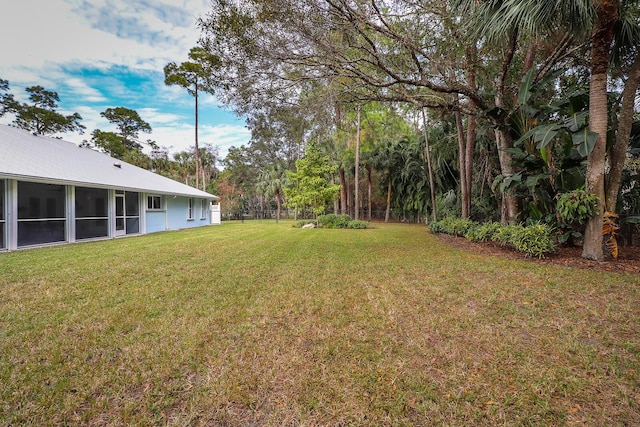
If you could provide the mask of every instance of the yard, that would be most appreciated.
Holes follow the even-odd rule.
[[[228,425],[332,425],[376,426],[439,425],[640,425],[640,280],[638,274],[624,274],[567,267],[463,251],[430,234],[424,225],[377,225],[367,230],[300,230],[287,223],[247,222],[212,227],[0,254],[0,425]]]

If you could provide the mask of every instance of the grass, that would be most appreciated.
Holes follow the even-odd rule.
[[[391,426],[434,425],[640,425],[640,293],[637,276],[536,265],[528,262],[487,258],[446,247],[423,226],[378,224],[370,230],[292,229],[291,223],[245,222],[206,228],[0,254],[0,425],[229,425],[316,425]]]

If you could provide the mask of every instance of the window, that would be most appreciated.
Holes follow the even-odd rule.
[[[76,231],[76,239],[80,240],[90,238],[105,237],[109,236],[108,206],[108,190],[91,188],[76,187],[75,193]]]
[[[190,197],[187,201],[187,218],[188,220],[192,220],[194,219],[193,212],[193,199],[191,198]]]
[[[162,208],[162,201],[161,196],[148,196],[147,201],[147,210],[161,210]]]
[[[18,182],[18,247],[66,241],[65,231],[66,227],[66,191],[63,185],[46,184],[26,182]]]
[[[206,219],[207,200],[206,199],[202,199],[201,202],[201,213],[200,218],[202,219]]]

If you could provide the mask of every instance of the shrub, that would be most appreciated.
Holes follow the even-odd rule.
[[[347,228],[351,218],[347,215],[325,214],[327,215],[322,215],[318,216],[318,226],[326,228]]]
[[[364,229],[368,228],[370,224],[368,221],[356,220],[352,220],[348,222],[347,228],[352,229]]]
[[[491,240],[499,243],[503,245],[511,244],[512,245],[516,235],[521,232],[524,227],[521,225],[507,225],[503,224],[501,227],[496,230],[491,239]]]
[[[582,189],[560,194],[558,197],[556,208],[561,220],[568,224],[573,224],[582,225],[591,217],[598,213],[597,205],[598,197],[585,191],[584,189]]]
[[[493,237],[503,226],[503,224],[496,222],[487,222],[479,225],[470,229],[467,233],[465,237],[470,240],[474,242],[485,241],[491,241]]]
[[[541,223],[537,223],[525,227],[521,225],[505,225],[496,232],[492,239],[504,245],[509,245],[518,251],[523,253],[527,256],[532,257],[544,258],[548,254],[556,251],[554,231],[553,228],[546,224]]]
[[[527,226],[519,225],[506,225],[496,222],[480,224],[467,220],[452,218],[447,218],[443,220],[429,224],[430,231],[434,233],[444,233],[459,236],[463,236],[472,241],[493,241],[504,245],[508,245],[528,256],[542,258],[556,250],[554,230],[550,225],[538,223]]]
[[[580,189],[569,192],[560,194],[557,197],[556,211],[558,216],[558,233],[557,238],[560,243],[566,243],[573,246],[574,241],[579,240],[583,237],[584,225],[588,219],[598,213],[597,205],[598,197],[585,191],[584,189]]]
[[[517,251],[524,252],[526,256],[542,258],[556,250],[554,232],[553,228],[546,224],[538,223],[526,227],[522,227],[513,233],[511,243]]]
[[[463,219],[451,217],[449,217],[439,221],[430,223],[429,227],[431,232],[438,233],[442,233],[449,234],[457,236],[465,236],[469,230],[479,225],[475,222],[467,219]]]

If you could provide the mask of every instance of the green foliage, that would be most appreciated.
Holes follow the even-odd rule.
[[[349,223],[351,219],[349,215],[325,214],[327,215],[322,215],[318,216],[317,220],[319,227],[328,228],[348,228]]]
[[[588,193],[583,189],[580,189],[560,194],[557,196],[556,211],[558,219],[558,241],[561,243],[573,244],[573,241],[583,237],[584,225],[588,219],[598,213],[597,207],[598,197],[592,194]]]
[[[345,215],[327,214],[318,216],[317,221],[317,225],[322,228],[330,228],[353,229],[365,229],[369,227],[370,223],[371,222],[359,220],[351,220],[350,215]],[[312,222],[314,221],[306,221],[306,223]],[[298,221],[299,223],[303,221]]]
[[[13,96],[9,91],[9,81],[0,78],[0,117],[1,117],[8,113],[15,111],[16,104],[15,100]]]
[[[539,223],[526,226],[520,225],[507,225],[496,222],[481,224],[468,220],[457,218],[446,218],[428,225],[432,233],[442,233],[464,237],[474,242],[485,241],[491,241],[510,246],[528,256],[542,258],[556,250],[554,229],[547,224]]]
[[[31,104],[14,102],[10,95],[3,95],[3,103],[8,102],[7,106],[3,106],[3,110],[15,113],[16,117],[13,123],[18,127],[40,135],[50,135],[63,132],[77,132],[82,133],[86,126],[80,125],[81,116],[77,113],[66,116],[57,112],[59,98],[57,92],[45,90],[42,86],[35,86],[26,88]]]
[[[465,236],[470,229],[474,228],[478,225],[476,222],[466,219],[457,218],[453,217],[448,217],[444,219],[436,222],[430,223],[429,228],[431,232],[438,233],[443,233],[458,236]]]
[[[349,229],[366,229],[370,226],[370,222],[361,220],[352,220],[348,222],[347,227]]]
[[[591,217],[598,213],[597,205],[598,201],[598,197],[585,191],[584,189],[580,189],[569,192],[560,194],[557,198],[557,214],[562,221],[568,224],[574,224],[583,225]]]
[[[493,234],[492,240],[500,243],[504,245],[508,245],[530,257],[544,258],[548,254],[554,252],[556,248],[554,232],[553,228],[546,224],[538,223],[527,226],[519,225],[504,225]]]
[[[334,200],[340,190],[340,186],[331,183],[331,175],[337,170],[337,166],[330,163],[329,157],[321,153],[317,146],[312,142],[306,148],[304,158],[300,159],[296,161],[296,172],[287,171],[288,183],[284,190],[290,206],[299,209],[309,206],[316,215],[322,214],[325,210],[328,204]]]
[[[497,233],[504,225],[499,222],[488,222],[479,225],[470,229],[469,230],[466,235],[466,238],[474,242],[487,241],[491,241]]]
[[[517,251],[522,252],[531,257],[544,258],[548,253],[552,253],[556,250],[554,231],[552,227],[546,224],[539,223],[516,229],[512,234],[512,238],[511,243]]]
[[[197,98],[199,91],[204,91],[210,93],[214,92],[213,84],[210,80],[212,70],[218,66],[217,58],[201,47],[193,47],[188,54],[190,61],[182,62],[179,66],[174,62],[170,62],[164,67],[165,81],[165,85],[177,85],[186,89],[193,96]]]

